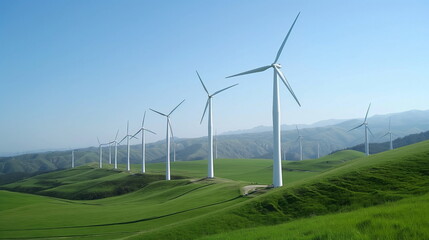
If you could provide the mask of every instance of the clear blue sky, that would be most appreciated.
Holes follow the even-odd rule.
[[[302,105],[298,107],[283,85],[281,89],[282,124],[310,123],[326,119],[363,118],[368,102],[374,103],[370,115],[429,108],[429,1],[257,1],[253,0],[185,1],[52,0],[48,1],[1,0],[0,5],[0,153],[93,146],[97,145],[97,136],[103,141],[113,140],[117,128],[123,137],[128,119],[133,132],[137,129],[144,111],[150,107],[167,113],[184,98],[186,102],[172,116],[173,127],[177,137],[206,136],[206,123],[198,124],[207,98],[194,72],[198,69],[211,92],[235,83],[240,85],[217,96],[214,100],[215,129],[219,132],[250,128],[260,125],[271,125],[272,91],[272,71],[229,79],[225,76],[272,63],[278,49],[296,14],[302,12],[279,61]],[[161,140],[165,135],[165,119],[152,113],[147,114],[147,127],[157,132],[157,136],[149,137],[149,141]]]

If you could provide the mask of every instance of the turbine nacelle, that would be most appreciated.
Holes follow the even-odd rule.
[[[282,68],[281,64],[275,63],[274,63],[270,66],[277,68],[277,69],[281,69]]]

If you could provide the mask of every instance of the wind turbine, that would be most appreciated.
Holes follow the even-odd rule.
[[[210,178],[214,178],[213,156],[213,127],[212,106],[212,98],[216,95],[224,91],[237,85],[239,84],[235,84],[217,91],[210,95],[199,74],[197,70],[196,72],[198,77],[208,97],[206,104],[200,123],[201,124],[203,120],[208,106],[208,144],[209,148],[208,165],[208,173],[207,177]]]
[[[127,121],[127,133],[125,137],[124,135],[124,138],[120,141],[119,142],[120,144],[123,140],[127,139],[127,171],[130,171],[130,138],[134,138],[138,139],[136,137],[129,135],[129,121]]]
[[[370,109],[371,103],[370,103],[367,110],[363,123],[353,128],[348,131],[349,132],[353,130],[362,127],[360,126],[365,126],[365,153],[367,157],[369,154],[369,140],[368,131],[373,135],[371,131],[368,126],[367,119],[368,114]]]
[[[74,149],[73,151],[72,149],[71,156],[71,167],[74,168],[75,166]]]
[[[99,168],[102,168],[102,146],[107,144],[104,144],[100,143],[98,136],[97,139],[99,146]]]
[[[114,157],[114,169],[117,169],[117,148],[118,144],[117,139],[119,131],[119,129],[118,129],[115,137],[114,141],[113,141],[109,143],[109,147],[111,147],[111,144],[115,144]]]
[[[298,136],[297,141],[299,141],[300,155],[300,159],[302,162],[303,158],[303,154],[302,141],[303,138],[302,135],[301,135],[299,130],[297,126],[296,127],[296,128],[298,132]]]
[[[162,116],[166,117],[167,121],[166,140],[166,152],[167,150],[166,159],[166,180],[170,180],[170,131],[173,131],[171,130],[170,115],[186,100],[184,100],[178,104],[174,109],[167,114],[162,113],[158,111],[151,109],[150,110]]]
[[[300,106],[301,106],[293,91],[284,74],[280,71],[281,65],[277,63],[278,60],[282,52],[284,46],[298,18],[301,13],[298,13],[290,29],[282,43],[274,61],[272,64],[241,73],[227,77],[227,78],[264,71],[272,67],[274,71],[273,82],[273,109],[272,113],[273,119],[273,180],[273,187],[280,187],[283,185],[282,180],[281,153],[280,116],[279,82],[276,76],[279,76],[283,82],[298,104]]]
[[[151,133],[156,134],[156,133],[148,129],[144,128],[145,116],[146,116],[146,112],[145,110],[144,114],[141,127],[132,137],[134,137],[139,133],[141,132],[142,136],[141,135],[142,139],[142,173],[145,173],[145,154],[146,150],[145,143],[145,131],[147,131]]]
[[[317,142],[317,158],[320,158],[320,144],[321,143]]]
[[[388,131],[385,135],[381,136],[384,137],[388,135],[389,135],[390,141],[390,150],[393,150],[392,134],[391,129],[391,120],[389,117],[389,127]]]

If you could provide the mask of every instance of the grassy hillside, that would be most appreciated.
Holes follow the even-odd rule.
[[[246,229],[231,232],[202,238],[199,240],[258,240],[262,239],[267,240],[276,240],[281,239],[288,240],[341,239],[356,240],[369,239],[429,239],[429,223],[428,219],[429,211],[429,194],[417,197],[412,197],[395,202],[390,202],[383,205],[355,210],[350,212],[331,214],[298,220],[283,224],[271,226]]]
[[[270,225],[293,221],[297,219],[340,212],[356,210],[360,208],[383,204],[409,197],[426,194],[429,190],[429,141],[427,141],[391,151],[353,160],[339,167],[316,176],[287,184],[281,188],[275,189],[266,194],[258,196],[253,199],[203,218],[190,220],[180,224],[168,226],[164,231],[143,232],[131,239],[192,239],[220,232],[226,232],[231,230],[266,225]]]
[[[49,196],[70,199],[86,200],[104,198],[119,195],[138,190],[153,182],[165,179],[164,175],[150,174],[131,174],[120,171],[107,169],[100,169],[89,166],[84,166],[73,169],[52,172],[40,175],[24,180],[5,185],[1,187],[3,189]],[[184,177],[179,177],[173,176],[172,179],[178,179]]]
[[[310,221],[314,217],[324,215],[328,218],[347,218],[340,214],[356,214],[364,208],[374,206],[382,207],[385,203],[394,204],[398,201],[425,195],[429,190],[429,141],[366,157],[353,151],[341,152],[323,159],[284,163],[284,175],[297,174],[295,179],[286,182],[284,187],[270,190],[263,194],[250,195],[245,197],[240,195],[240,188],[265,174],[272,175],[268,165],[264,160],[243,162],[225,161],[226,166],[217,166],[217,176],[222,174],[241,175],[239,181],[222,178],[207,180],[196,178],[200,174],[205,174],[204,160],[193,166],[179,166],[186,163],[176,163],[175,169],[177,176],[182,171],[195,178],[170,181],[154,181],[136,191],[118,196],[88,201],[65,200],[4,191],[0,191],[0,203],[8,208],[0,208],[0,238],[57,238],[70,237],[74,239],[116,239],[120,238],[133,239],[196,239],[215,234],[230,232],[234,230],[281,224],[292,224],[297,221]],[[367,223],[364,218],[358,217],[355,223],[361,223],[363,229],[378,226],[377,220]],[[150,172],[163,171],[163,165],[149,165]],[[421,234],[414,228],[404,230],[408,234]],[[324,239],[322,235],[313,234],[314,239]],[[118,176],[120,172],[106,177]],[[399,223],[399,228],[407,226]],[[93,170],[97,172],[109,170]],[[80,185],[79,189],[85,188]]]

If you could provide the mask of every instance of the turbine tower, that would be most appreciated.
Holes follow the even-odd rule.
[[[109,143],[109,147],[111,147],[111,144],[114,144],[115,145],[114,154],[114,169],[117,169],[117,148],[118,144],[117,139],[119,131],[119,129],[118,129],[115,137],[114,141],[113,141]]]
[[[302,140],[303,139],[302,135],[301,135],[299,130],[297,126],[296,127],[296,128],[298,132],[298,136],[297,141],[299,141],[300,157],[301,162],[303,159],[303,155]]]
[[[106,144],[104,144],[100,143],[98,136],[97,139],[99,146],[99,168],[102,168],[102,146]]]
[[[320,158],[320,144],[321,143],[317,142],[317,158]]]
[[[206,104],[200,123],[201,124],[203,120],[208,106],[208,144],[209,148],[208,155],[209,153],[208,160],[208,172],[207,177],[210,178],[214,178],[213,155],[214,154],[213,147],[213,126],[212,105],[212,98],[219,93],[224,91],[237,85],[239,84],[235,84],[228,87],[222,89],[210,95],[199,74],[197,70],[196,72],[198,77],[208,97]]]
[[[129,135],[129,121],[127,121],[127,133],[125,137],[118,143],[120,143],[124,140],[126,139],[127,141],[127,171],[130,171],[130,138],[132,138],[132,137],[137,139],[136,137]]]
[[[151,109],[150,110],[162,116],[166,117],[167,121],[166,138],[166,152],[167,150],[166,159],[166,180],[170,180],[170,131],[173,131],[171,130],[170,115],[186,100],[184,100],[178,104],[169,114],[165,114],[155,110]]]
[[[72,149],[71,156],[71,167],[74,168],[75,166],[74,149],[73,151]]]
[[[144,114],[141,127],[132,137],[134,137],[139,133],[141,132],[142,142],[142,173],[145,173],[145,154],[146,150],[145,143],[145,132],[147,131],[151,133],[156,134],[156,133],[148,129],[144,128],[145,116],[146,116],[146,112],[145,110]]]
[[[279,83],[277,76],[280,77],[283,82],[298,104],[300,106],[301,106],[291,87],[286,78],[280,70],[281,65],[277,63],[282,52],[284,46],[298,18],[300,14],[299,12],[281,45],[278,51],[275,59],[272,64],[251,70],[227,77],[227,78],[264,71],[272,67],[274,72],[273,79],[273,109],[272,113],[273,119],[273,187],[280,187],[283,185],[282,180],[281,154],[280,115]]]
[[[353,128],[348,131],[349,132],[353,130],[362,127],[360,126],[365,126],[365,153],[367,157],[369,154],[369,141],[368,130],[372,136],[373,135],[371,131],[368,126],[367,119],[368,114],[370,109],[371,103],[370,103],[367,110],[363,123]]]
[[[389,127],[388,131],[385,135],[381,136],[384,137],[388,135],[389,135],[390,140],[389,143],[390,141],[389,149],[392,150],[393,150],[392,134],[391,129],[391,120],[389,117]]]

